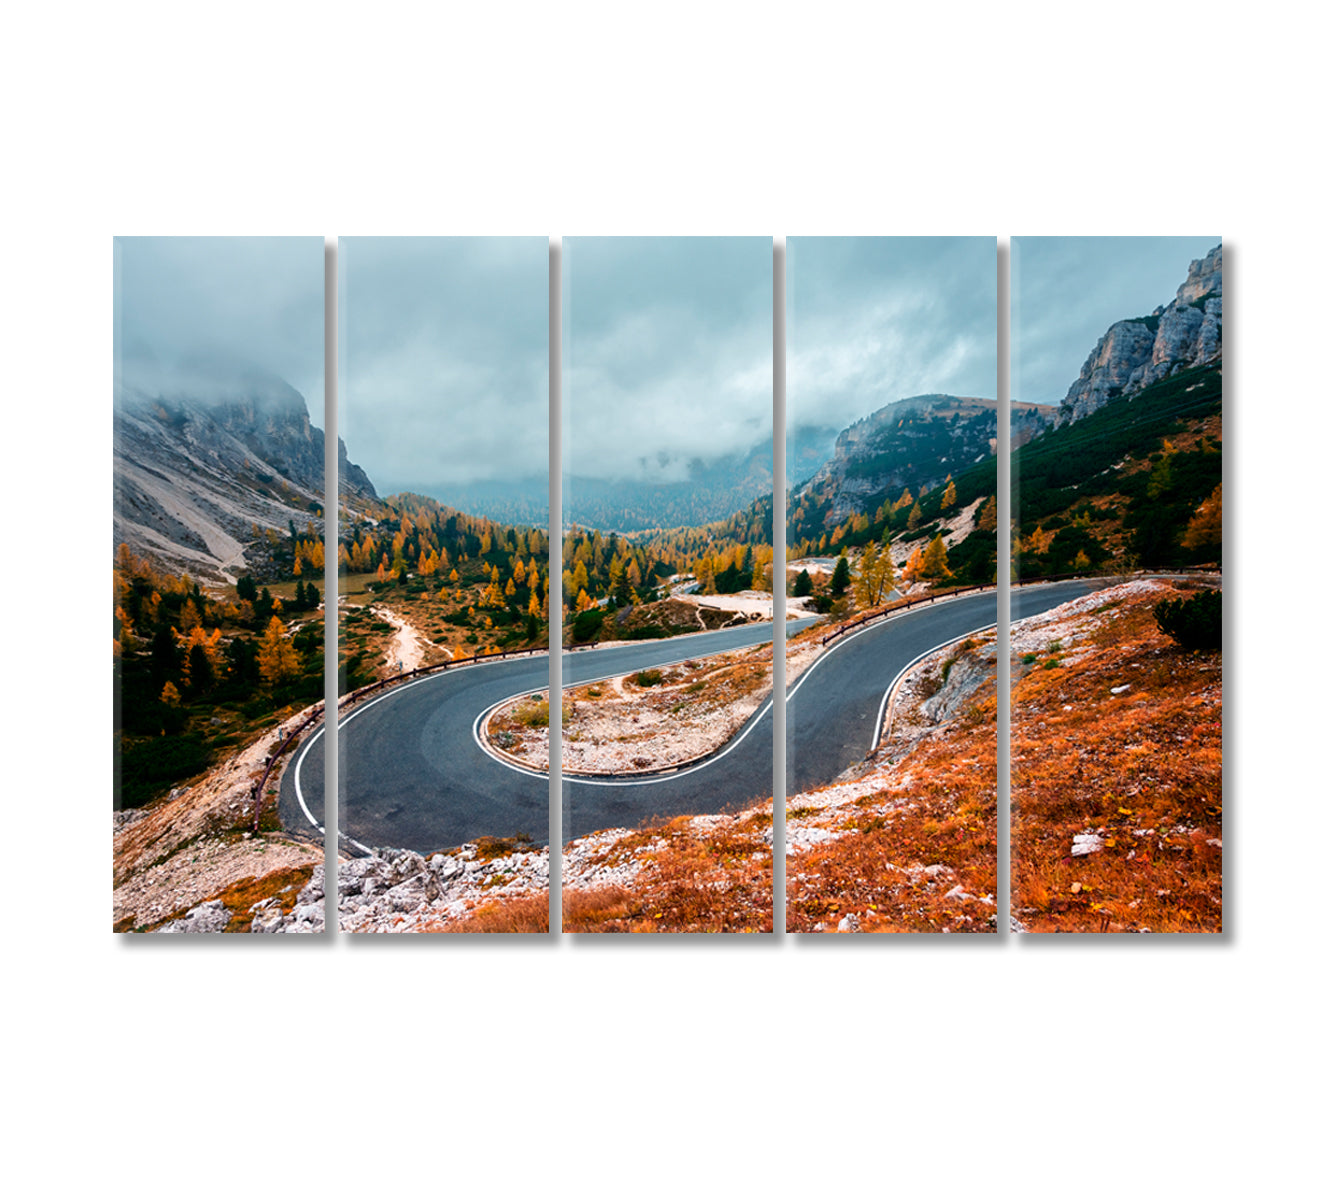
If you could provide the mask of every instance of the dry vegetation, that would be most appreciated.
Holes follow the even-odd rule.
[[[970,640],[930,656],[904,681],[885,741],[854,778],[790,798],[788,810],[787,929],[799,932],[985,932],[995,930],[996,831],[995,641]]]
[[[1053,621],[1016,638],[1012,714],[1012,908],[1019,922],[1030,931],[1221,931],[1222,922],[1222,652],[1185,652],[1159,632],[1151,612],[1154,602],[1174,592],[1168,584],[1139,580],[1085,602],[1083,617],[1058,627]],[[1072,849],[1097,845],[1091,853],[1073,854]]]
[[[549,929],[549,900],[546,891],[521,896],[483,902],[461,919],[440,928],[449,932],[464,933],[547,933]]]
[[[563,771],[569,774],[607,774],[670,768],[718,750],[741,728],[772,692],[772,645],[765,645],[656,668],[652,668],[565,689],[562,713]],[[548,701],[545,692],[514,700],[496,712],[486,726],[491,745],[539,770],[548,769]]]
[[[563,929],[570,932],[768,932],[772,930],[772,890],[771,805],[767,803],[734,816],[681,817],[637,832],[617,831],[620,836],[574,863],[563,889]]]
[[[265,759],[277,744],[276,729],[175,795],[119,818],[113,841],[113,927],[117,932],[152,931],[207,900],[220,899],[236,914],[232,928],[249,928],[248,906],[270,896],[288,913],[315,865],[324,861],[320,845],[297,840],[280,831],[276,808],[278,773],[273,773],[261,807],[259,835],[252,834],[253,810],[249,791],[262,775]]]
[[[612,829],[567,843],[563,857],[562,928],[567,932],[767,932],[772,930],[771,806],[768,802],[734,816],[677,817],[664,823],[647,823],[641,830]],[[473,899],[458,917],[419,924],[421,932],[546,932],[548,928],[548,893],[544,888]]]
[[[340,661],[345,663],[353,655],[378,678],[388,678],[398,673],[389,651],[398,634],[393,624],[384,618],[386,610],[415,629],[424,641],[419,666],[433,666],[453,658],[462,658],[498,650],[503,630],[487,624],[493,614],[482,605],[486,587],[477,583],[446,583],[416,594],[397,587],[385,598],[377,598],[366,588],[375,575],[350,575],[340,577],[340,590],[344,598],[340,611],[339,646]],[[445,619],[466,614],[472,610],[468,625]]]

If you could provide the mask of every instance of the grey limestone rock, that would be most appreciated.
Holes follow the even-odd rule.
[[[232,915],[220,900],[211,900],[195,907],[187,912],[186,916],[167,923],[155,932],[161,933],[218,933],[226,929]]]
[[[1178,289],[1175,300],[1146,317],[1119,321],[1112,325],[1095,346],[1061,404],[1057,426],[1083,418],[1119,396],[1129,396],[1184,369],[1218,361],[1222,352],[1222,259],[1221,244],[1203,258],[1191,262],[1186,280]]]

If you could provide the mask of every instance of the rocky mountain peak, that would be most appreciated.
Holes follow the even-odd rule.
[[[1056,424],[1061,425],[1080,419],[1117,397],[1131,395],[1181,370],[1218,360],[1222,352],[1222,252],[1220,243],[1203,258],[1190,263],[1187,276],[1170,304],[1157,308],[1149,316],[1118,321],[1112,325],[1095,346],[1061,404]]]

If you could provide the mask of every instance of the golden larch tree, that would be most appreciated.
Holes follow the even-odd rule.
[[[265,682],[272,686],[291,678],[298,673],[300,666],[299,658],[295,648],[286,636],[284,624],[277,615],[270,619],[258,652],[258,664],[260,673]]]

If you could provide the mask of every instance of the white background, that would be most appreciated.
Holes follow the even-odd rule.
[[[1292,17],[1307,6],[1045,5],[769,5],[747,12],[717,3],[449,10],[444,6],[109,5],[86,14],[31,7],[7,15],[3,49],[4,360],[10,421],[5,628],[11,702],[6,722],[7,1176],[20,1194],[176,1196],[487,1192],[592,1195],[791,1194],[1306,1195],[1317,1190],[1316,1143],[1327,1132],[1328,1010],[1328,777],[1311,766],[1326,744],[1328,636],[1312,590],[1326,571],[1330,432],[1326,49],[1329,28]],[[109,933],[110,652],[107,632],[113,233],[640,233],[1151,234],[1219,231],[1227,244],[1228,484],[1227,824],[1231,929],[1226,940],[1135,939],[1050,946],[901,940],[487,943],[128,939]]]

